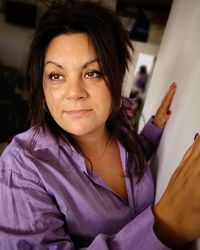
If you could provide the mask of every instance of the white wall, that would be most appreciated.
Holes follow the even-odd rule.
[[[193,141],[194,136],[196,132],[200,132],[200,46],[200,0],[174,0],[169,18],[158,55],[144,107],[143,114],[146,121],[155,112],[168,88],[174,80],[177,84],[177,92],[171,106],[172,112],[171,118],[166,127],[157,152],[152,162],[152,164],[155,169],[159,168],[157,172],[157,179],[156,183],[157,187],[156,199],[158,200],[165,189],[170,177],[179,163],[184,153]],[[200,249],[200,243],[197,243],[198,247],[195,246],[191,249]],[[140,128],[143,124],[143,120],[140,120]]]

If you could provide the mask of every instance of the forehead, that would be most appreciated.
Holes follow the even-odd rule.
[[[47,47],[45,54],[45,61],[55,59],[65,62],[66,61],[74,61],[91,60],[96,58],[96,53],[93,45],[91,41],[86,33],[78,33],[74,34],[62,34],[52,39]]]

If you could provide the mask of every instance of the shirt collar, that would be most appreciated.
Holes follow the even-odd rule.
[[[33,146],[33,150],[36,151],[45,149],[53,147],[58,147],[63,145],[68,146],[70,150],[75,151],[75,150],[71,145],[67,144],[67,143],[64,139],[59,136],[54,135],[48,127],[47,125],[43,124],[42,125],[38,124],[37,124],[30,129],[30,136],[29,137]]]

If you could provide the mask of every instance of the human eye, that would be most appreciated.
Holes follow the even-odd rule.
[[[48,76],[49,79],[53,81],[57,81],[62,80],[64,79],[64,75],[60,73],[56,72],[51,72]]]
[[[102,72],[97,70],[93,70],[91,71],[90,71],[85,74],[85,78],[89,79],[98,78],[102,77]]]

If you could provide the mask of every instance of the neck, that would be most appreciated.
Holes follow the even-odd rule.
[[[90,159],[96,157],[98,158],[102,156],[106,150],[107,147],[112,140],[110,135],[105,126],[103,129],[99,131],[94,134],[89,135],[82,137],[77,137],[75,138],[81,149],[86,156]]]

